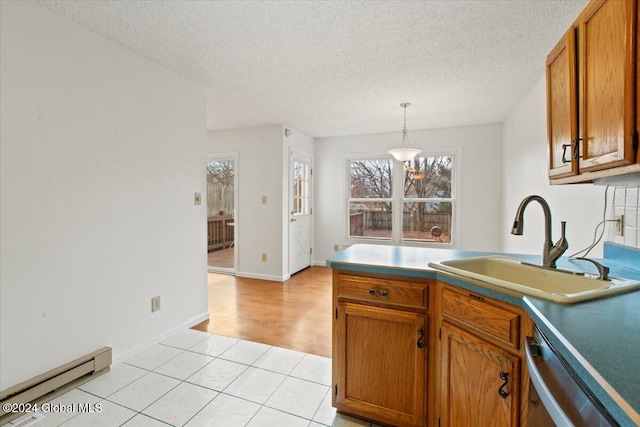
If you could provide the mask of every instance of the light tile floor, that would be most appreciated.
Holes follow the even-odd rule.
[[[73,412],[39,413],[45,416],[34,423],[33,427],[74,426],[100,426],[153,427],[157,426],[220,427],[308,427],[335,426],[346,427],[363,426],[372,427],[371,423],[337,413],[331,405],[331,359],[290,350],[189,329],[182,332],[113,367],[109,372],[52,401],[60,408],[74,404],[100,405],[100,412]],[[1,427],[17,425],[20,419]]]

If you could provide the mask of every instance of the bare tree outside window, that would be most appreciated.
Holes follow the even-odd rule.
[[[403,210],[403,240],[408,240],[445,243],[451,243],[452,197],[452,175],[453,159],[449,156],[441,156],[437,157],[419,157],[405,164]]]
[[[207,216],[210,217],[217,215],[232,215],[234,208],[234,160],[216,160],[207,162]]]
[[[423,156],[404,163],[403,178],[403,195],[394,195],[392,191],[393,163],[392,158],[354,160],[350,161],[349,233],[350,238],[391,240],[393,227],[402,228],[402,240],[438,243],[451,243],[453,205],[455,201],[453,197],[452,179],[454,159],[449,155],[442,156]],[[394,224],[393,207],[395,199],[403,206],[402,223]]]
[[[350,162],[350,190],[349,213],[349,237],[364,238],[391,239],[392,229],[392,179],[393,163],[391,159],[354,160]]]

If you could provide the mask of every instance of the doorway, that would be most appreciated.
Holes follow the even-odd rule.
[[[290,186],[289,205],[290,209],[289,226],[289,275],[293,274],[311,265],[311,216],[312,212],[311,201],[311,195],[312,159],[310,155],[297,151],[292,149],[290,157]]]
[[[231,274],[235,274],[236,270],[238,221],[236,221],[237,191],[237,154],[221,155],[209,156],[207,162],[207,233],[208,271]]]

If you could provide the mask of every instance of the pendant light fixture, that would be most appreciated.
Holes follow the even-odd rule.
[[[407,133],[408,133],[406,125],[406,108],[412,104],[406,102],[399,105],[404,109],[404,126],[402,132],[403,134],[401,148],[394,149],[387,151],[397,160],[403,162],[409,161],[413,159],[417,154],[421,153],[421,149],[411,148],[409,146],[409,141]]]

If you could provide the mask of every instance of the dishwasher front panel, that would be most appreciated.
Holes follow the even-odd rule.
[[[530,376],[528,421],[530,427],[544,427],[549,426],[568,427],[572,426],[581,427],[603,427],[618,426],[605,409],[586,388],[582,382],[559,354],[557,354],[541,332],[535,327],[533,337],[527,337],[526,354],[526,361]]]

